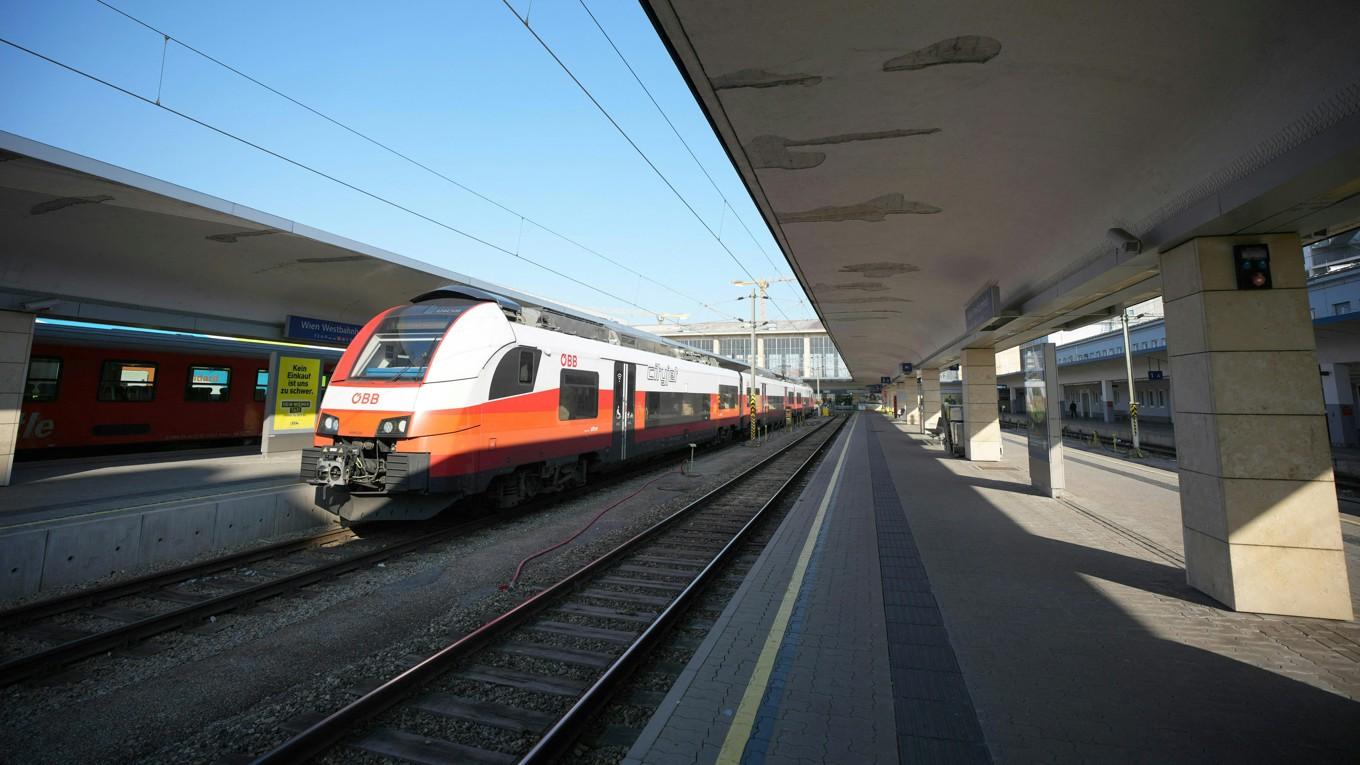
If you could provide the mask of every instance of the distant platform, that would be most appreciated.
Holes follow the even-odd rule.
[[[6,564],[0,572],[0,599],[8,599],[136,571],[149,566],[188,558],[334,522],[332,515],[313,507],[313,487],[298,481],[300,453],[289,451],[262,456],[256,447],[161,451],[153,453],[15,463],[12,485],[0,489],[0,557]]]
[[[842,433],[790,514],[627,757],[626,763],[901,762],[1122,762],[1277,761],[1356,762],[1360,755],[1360,624],[1234,613],[1185,584],[1176,473],[1089,452],[1067,450],[1068,501],[1040,497],[1029,488],[1024,439],[1007,433],[1003,462],[978,464],[945,457],[941,449],[877,414],[861,414]],[[1360,522],[1342,517],[1352,596],[1360,595]]]

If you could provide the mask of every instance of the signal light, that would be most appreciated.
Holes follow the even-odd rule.
[[[1235,245],[1233,249],[1237,288],[1245,290],[1260,289],[1269,289],[1273,287],[1270,269],[1269,247],[1265,244]]]

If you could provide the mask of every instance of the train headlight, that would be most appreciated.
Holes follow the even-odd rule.
[[[317,433],[324,435],[334,435],[338,433],[339,425],[339,420],[335,415],[323,414],[318,419]]]
[[[380,422],[377,431],[377,435],[382,436],[400,437],[405,435],[408,429],[409,423],[409,417],[399,417],[386,419]]]

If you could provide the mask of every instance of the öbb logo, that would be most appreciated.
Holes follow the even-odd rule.
[[[352,395],[351,400],[352,404],[369,405],[377,405],[381,394],[372,392],[361,392]]]

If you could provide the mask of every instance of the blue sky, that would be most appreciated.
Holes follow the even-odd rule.
[[[0,0],[0,36],[115,84],[162,104],[506,249],[554,267],[618,297],[613,299],[289,164],[162,109],[0,44],[0,128],[453,270],[638,323],[654,320],[623,301],[704,322],[748,314],[731,280],[746,277],[728,253],[671,192],[499,0],[407,3],[107,0],[111,4],[512,209],[717,309],[716,313],[589,254],[315,116],[92,0]],[[751,274],[760,277],[787,276],[790,270],[639,5],[631,0],[585,0],[719,187],[706,178],[576,0],[511,0],[513,4],[648,155]],[[770,318],[813,316],[796,283],[773,286]]]

